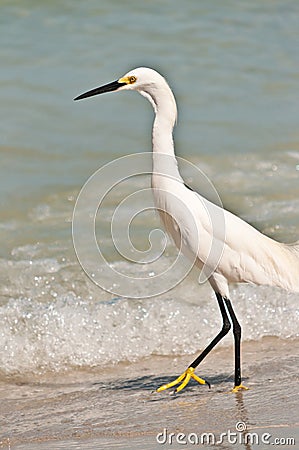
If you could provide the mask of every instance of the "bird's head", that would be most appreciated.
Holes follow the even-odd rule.
[[[152,69],[143,67],[139,67],[130,71],[123,76],[117,80],[86,92],[78,96],[73,100],[78,100],[82,99],[107,92],[127,90],[135,90],[141,93],[145,92],[149,94],[158,86],[162,87],[163,85],[167,84],[165,80],[159,73]]]
[[[172,102],[172,107],[175,112],[176,117],[176,107],[173,95],[166,81],[159,73],[152,69],[144,67],[139,67],[128,72],[117,80],[86,92],[78,96],[73,100],[79,100],[104,93],[116,91],[131,90],[137,91],[149,100],[153,106],[155,111],[157,111],[157,104],[164,98]]]

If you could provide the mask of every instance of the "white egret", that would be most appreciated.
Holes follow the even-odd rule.
[[[208,247],[206,243],[216,239],[221,241],[222,252],[208,280],[216,295],[223,321],[222,329],[203,351],[177,379],[158,388],[158,392],[179,384],[175,392],[181,391],[192,378],[201,384],[210,384],[195,375],[194,370],[222,338],[230,331],[232,322],[235,352],[235,375],[233,392],[246,388],[241,381],[241,369],[240,352],[241,328],[233,309],[229,296],[229,283],[253,283],[257,285],[275,286],[290,291],[299,292],[299,241],[293,244],[280,243],[264,235],[235,215],[212,204],[212,211],[221,210],[225,225],[225,233],[215,236],[207,212],[211,204],[199,194],[186,187],[179,173],[175,156],[172,132],[176,121],[177,113],[175,98],[165,79],[158,73],[152,69],[140,67],[129,72],[118,80],[87,92],[74,99],[77,100],[112,91],[135,90],[148,99],[154,108],[155,116],[152,135],[153,161],[152,186],[156,204],[161,212],[162,219],[167,231],[185,254],[195,258],[195,265],[202,269],[208,260]],[[161,169],[158,156],[167,154],[170,158],[168,170],[171,176],[161,176]],[[186,204],[196,222],[196,230],[191,223],[189,215],[182,213],[181,207],[182,203]],[[177,198],[178,202],[173,201]]]

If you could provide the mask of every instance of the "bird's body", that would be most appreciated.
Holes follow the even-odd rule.
[[[249,283],[273,286],[299,293],[299,241],[291,245],[280,243],[264,235],[237,216],[206,199],[186,186],[179,172],[175,156],[172,132],[177,118],[177,111],[175,99],[171,90],[164,78],[154,70],[147,68],[136,68],[117,81],[86,93],[76,98],[79,99],[106,92],[118,90],[136,90],[150,101],[155,111],[152,139],[153,155],[152,187],[156,206],[166,230],[172,237],[176,245],[185,255],[193,260],[195,265],[206,274],[207,278],[215,292],[223,319],[223,328],[212,342],[177,380],[158,389],[163,390],[182,381],[177,391],[181,390],[188,382],[191,376],[201,383],[205,383],[193,373],[195,368],[210,351],[230,329],[232,320],[235,340],[235,390],[244,388],[241,383],[240,348],[241,328],[233,311],[229,298],[229,283]]]
[[[221,255],[212,274],[208,279],[213,289],[224,297],[229,298],[229,283],[250,283],[258,285],[275,286],[290,291],[299,292],[299,242],[291,245],[278,242],[266,236],[238,217],[226,210],[217,211],[220,207],[211,203],[195,192],[188,189],[183,184],[181,189],[176,188],[176,195],[181,201],[167,203],[167,191],[165,187],[165,196],[161,195],[161,188],[157,190],[156,206],[161,211],[160,215],[167,231],[179,248],[182,239],[182,251],[187,255],[192,251],[192,256],[196,257],[196,264],[200,269],[207,262],[212,244],[212,239],[218,239],[210,219],[211,215],[218,216],[222,214],[225,226],[225,234],[220,231],[219,244],[222,250]],[[190,229],[192,223],[184,213],[180,205],[185,202],[188,206],[189,215],[196,219],[197,230]],[[168,182],[168,189],[173,192],[172,185]],[[174,222],[173,217],[180,226],[178,227]]]

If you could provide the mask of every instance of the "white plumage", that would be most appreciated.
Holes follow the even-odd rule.
[[[149,100],[155,111],[152,137],[153,153],[153,164],[152,185],[155,202],[167,232],[171,235],[175,243],[189,258],[194,259],[196,265],[207,274],[208,279],[216,294],[223,319],[223,326],[221,331],[209,345],[178,379],[173,382],[163,386],[158,390],[163,390],[176,384],[182,382],[176,391],[181,390],[188,382],[191,376],[201,383],[205,382],[194,375],[194,369],[209,352],[230,329],[230,321],[232,321],[235,341],[235,391],[244,388],[241,383],[240,350],[241,329],[233,311],[229,298],[229,283],[253,283],[259,285],[276,286],[290,291],[299,292],[299,240],[292,245],[280,243],[264,235],[235,215],[210,202],[199,194],[186,187],[179,173],[174,151],[172,132],[177,118],[177,110],[174,95],[164,78],[154,70],[141,67],[131,71],[118,80],[102,87],[94,89],[76,98],[79,99],[110,91],[133,90],[137,91]]]

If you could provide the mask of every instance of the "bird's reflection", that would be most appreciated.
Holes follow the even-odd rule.
[[[236,405],[236,412],[237,412],[236,416],[238,417],[238,421],[236,425],[236,431],[240,433],[241,433],[242,437],[242,441],[241,441],[244,446],[245,450],[252,450],[251,439],[248,434],[247,427],[248,422],[249,424],[249,418],[246,407],[245,408],[244,393],[241,391],[239,391],[235,393]]]

